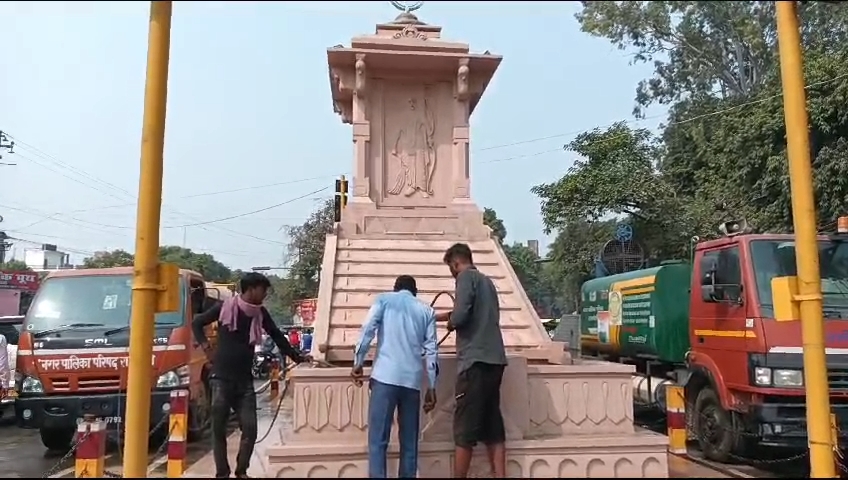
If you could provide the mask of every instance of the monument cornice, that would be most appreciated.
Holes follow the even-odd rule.
[[[487,53],[479,54],[463,52],[386,49],[333,47],[327,49],[331,94],[335,112],[341,114],[346,123],[350,123],[348,119],[349,105],[352,101],[355,87],[355,67],[358,57],[365,59],[370,77],[413,75],[426,72],[430,76],[442,76],[445,81],[451,81],[456,78],[457,70],[464,64],[468,69],[470,90],[468,95],[470,103],[470,113],[472,113],[502,61],[502,56]]]

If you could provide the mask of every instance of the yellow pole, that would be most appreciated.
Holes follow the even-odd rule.
[[[801,40],[795,1],[777,1],[776,7],[781,73],[782,78],[793,217],[795,234],[798,287],[798,295],[795,299],[799,304],[802,330],[808,430],[811,470],[811,478],[836,478],[833,444],[830,428],[830,410],[822,310],[822,301],[817,239],[816,215],[814,201],[805,89]]]
[[[136,235],[136,244],[132,306],[126,415],[126,427],[123,474],[127,478],[147,478],[147,466],[150,409],[152,341],[154,316],[157,307],[159,231],[160,225],[164,141],[172,6],[172,1],[152,1],[150,8],[149,39],[145,93]]]

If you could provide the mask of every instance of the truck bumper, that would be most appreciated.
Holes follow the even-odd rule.
[[[37,429],[45,428],[52,429],[75,429],[79,421],[86,415],[92,415],[107,422],[107,427],[111,429],[117,429],[118,425],[125,420],[126,394],[102,394],[61,396],[19,397],[14,404],[16,420],[19,427]],[[159,425],[170,409],[170,391],[154,391],[151,396],[150,421],[151,428]]]
[[[11,391],[9,392],[12,396],[7,397],[0,401],[0,418],[8,418],[7,415],[10,415],[13,410],[16,399],[15,395],[14,397],[15,392]]]
[[[767,403],[757,406],[751,413],[759,433],[761,445],[804,449],[808,447],[806,408],[804,404]],[[848,444],[848,405],[837,405],[831,405],[831,411],[835,414],[838,427],[840,447],[845,448]]]

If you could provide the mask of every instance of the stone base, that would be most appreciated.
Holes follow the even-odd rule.
[[[628,435],[582,435],[565,438],[514,441],[508,443],[507,473],[510,478],[668,478],[667,437],[650,432],[639,432]],[[367,446],[281,446],[268,448],[268,476],[279,478],[368,478]],[[419,478],[451,478],[454,453],[453,443],[448,442],[432,444],[421,444],[419,460]],[[471,478],[491,478],[484,448],[478,448],[473,458]],[[397,444],[391,444],[388,465],[390,475],[397,471]]]
[[[631,377],[634,367],[595,361],[580,361],[572,366],[531,363],[524,356],[512,355],[504,374],[501,403],[507,438],[508,472],[512,478],[582,478],[597,477],[668,478],[667,440],[665,436],[634,429],[633,422]],[[370,390],[366,387],[356,387],[350,382],[348,368],[297,368],[293,377],[293,427],[285,436],[283,446],[269,446],[265,451],[267,476],[309,478],[367,478],[367,425]],[[437,386],[438,408],[421,419],[419,476],[423,478],[450,478],[453,463],[452,422],[456,376],[456,358],[452,354],[440,357],[440,374]],[[489,477],[485,452],[480,451],[472,467],[476,477]],[[395,424],[391,450],[394,459],[397,455]],[[393,459],[391,469],[398,468]]]

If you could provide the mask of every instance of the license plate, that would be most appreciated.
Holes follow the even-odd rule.
[[[119,416],[109,416],[105,417],[100,417],[96,418],[96,420],[104,422],[108,425],[116,425],[122,423],[122,418]],[[77,424],[83,423],[84,419],[82,418],[77,418]]]

